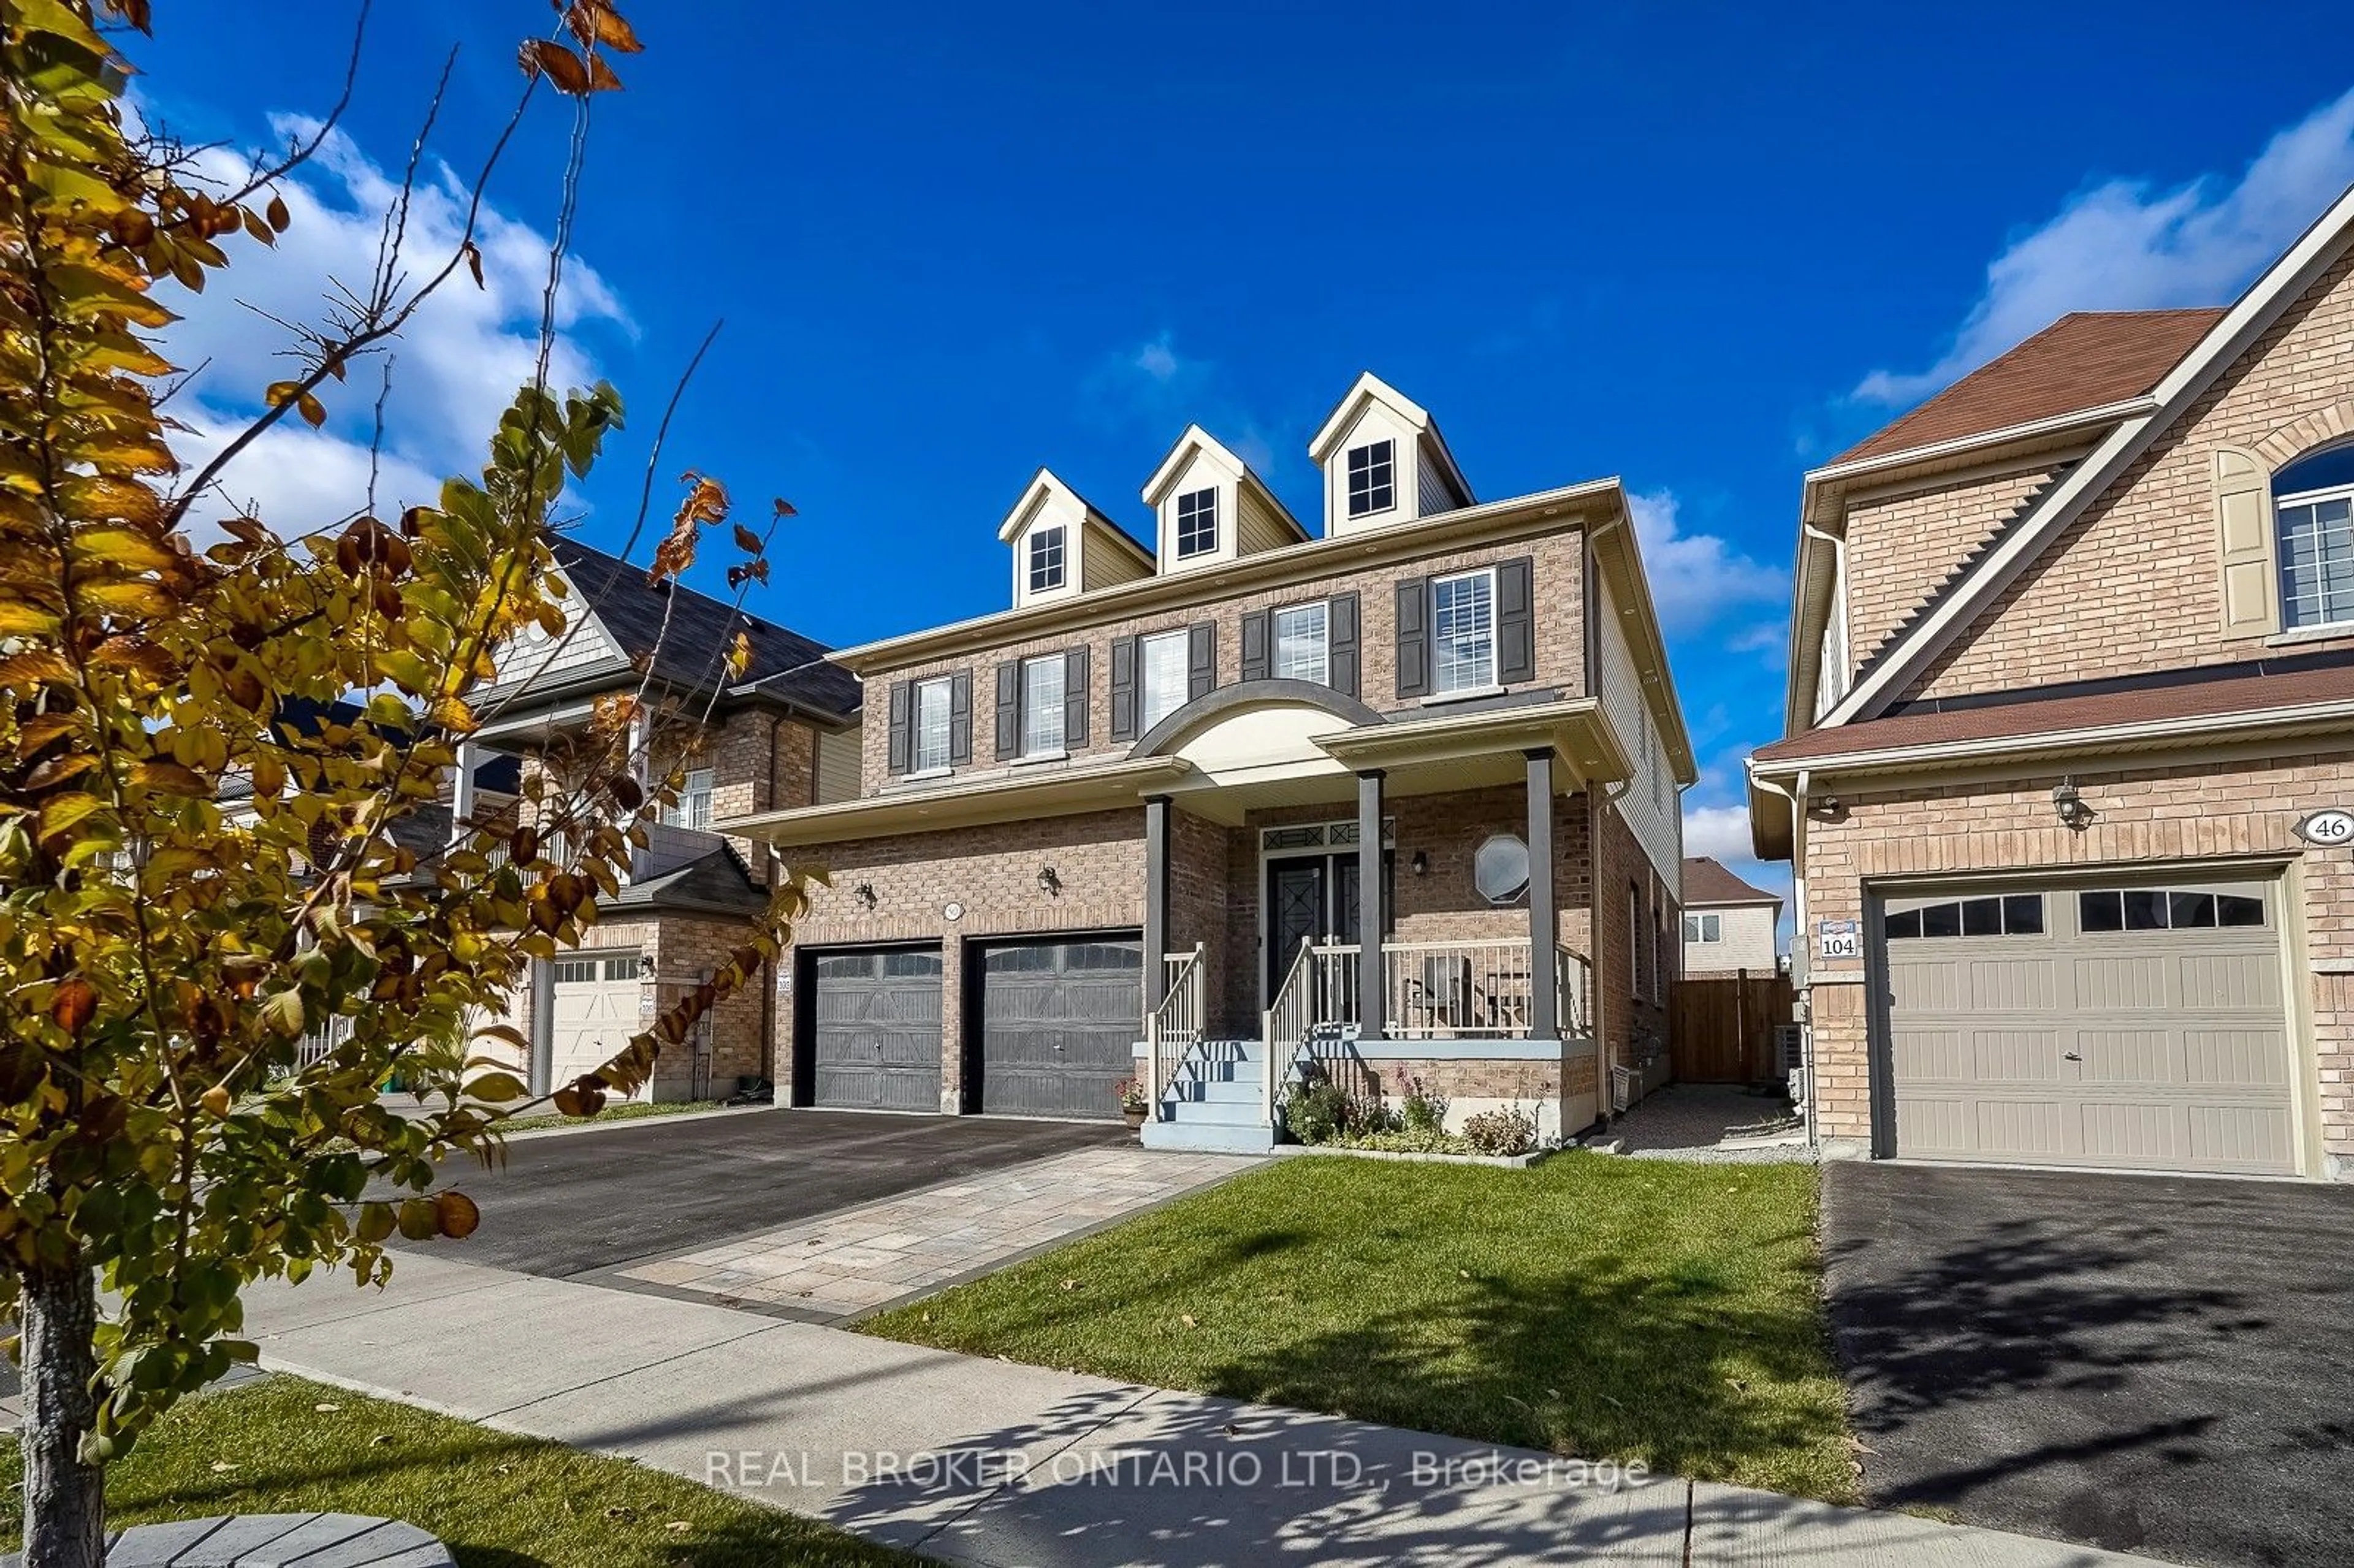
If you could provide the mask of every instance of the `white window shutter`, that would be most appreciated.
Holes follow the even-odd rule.
[[[2220,593],[2223,634],[2228,638],[2268,635],[2278,629],[2278,598],[2275,590],[2274,533],[2267,469],[2251,453],[2224,447],[2214,454],[2214,493],[2219,532]]]

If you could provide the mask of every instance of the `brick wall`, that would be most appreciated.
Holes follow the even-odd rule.
[[[2301,924],[2304,945],[2290,959],[2305,981],[2312,1055],[2305,1089],[2317,1098],[2325,1150],[2341,1161],[2354,1160],[2354,975],[2312,972],[2313,964],[2354,964],[2354,863],[2345,852],[2306,849],[2290,829],[2315,804],[2354,798],[2354,748],[2252,763],[2218,763],[2074,776],[2096,819],[2082,832],[2060,826],[2049,798],[2058,774],[1999,783],[1891,792],[1840,792],[1841,819],[1805,823],[1808,920],[1861,918],[1870,879],[1987,870],[2115,866],[2157,872],[2184,860],[2274,858],[2296,865],[2303,892],[2286,934],[2293,944]],[[1811,994],[1818,1115],[1824,1137],[1861,1140],[1870,1135],[1868,1052],[1861,964],[1817,965]]]
[[[1979,478],[1962,483],[1943,483],[1851,503],[1847,510],[1847,599],[1850,658],[1859,667],[2002,518],[2052,474],[2049,464],[2027,471]]]
[[[2338,262],[2224,374],[2178,425],[2119,478],[1906,694],[1939,696],[2252,659],[2264,652],[2263,640],[2221,636],[2217,524],[2211,484],[2213,453],[2220,445],[2263,450],[2275,468],[2300,447],[2301,436],[2345,427],[2343,407],[2354,394],[2354,254]],[[2353,635],[2317,646],[2354,647]]]
[[[1416,709],[1419,700],[1396,697],[1395,585],[1404,578],[1469,569],[1525,556],[1534,557],[1535,678],[1525,685],[1583,692],[1585,685],[1582,620],[1584,534],[1575,529],[1534,539],[1445,553],[1369,570],[1065,633],[1029,639],[949,660],[910,665],[867,677],[866,711],[873,716],[863,736],[864,790],[873,795],[888,781],[888,695],[894,683],[970,669],[973,693],[973,765],[959,774],[971,777],[998,770],[993,741],[996,667],[1005,661],[1060,653],[1084,645],[1088,651],[1090,684],[1087,741],[1072,751],[1075,757],[1124,754],[1132,743],[1110,741],[1110,644],[1119,637],[1174,630],[1204,620],[1215,624],[1219,685],[1240,682],[1241,618],[1254,610],[1355,591],[1360,595],[1361,699],[1378,711]]]

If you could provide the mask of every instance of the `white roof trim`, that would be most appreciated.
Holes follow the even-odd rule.
[[[1808,471],[1803,480],[1809,485],[1862,476],[2040,437],[2115,421],[2158,409],[2158,398],[2147,395],[2001,428],[1993,430],[1833,464]]]
[[[2354,186],[2349,186],[2282,258],[2254,283],[2150,394],[2153,410],[2122,422],[2030,515],[2013,525],[1966,585],[1914,627],[1822,719],[1823,726],[1842,725],[1877,716],[1917,674],[1956,641],[2087,506],[2190,407],[2212,381],[2342,252],[2354,232]]]
[[[2107,745],[2142,750],[2156,743],[2354,720],[2354,702],[2335,701],[2221,715],[2206,715],[1906,747],[1890,747],[1790,759],[1747,760],[1752,779],[1859,773],[1877,769],[1904,770],[1955,762],[2023,759],[2033,756],[2094,749]]]
[[[1234,470],[1237,476],[1249,471],[1246,464],[1197,424],[1190,424],[1145,483],[1141,494],[1145,503],[1157,509],[1187,458],[1197,450],[1210,455]]]
[[[1040,467],[1000,525],[997,535],[1002,543],[1013,544],[1044,494],[1059,494],[1076,504],[1083,514],[1083,523],[1125,548],[1140,561],[1150,566],[1154,560],[1152,553],[1048,468]]]
[[[1427,430],[1433,423],[1428,412],[1371,372],[1363,372],[1311,439],[1308,449],[1311,461],[1320,466],[1345,434],[1360,404],[1366,400],[1379,401],[1418,432]]]

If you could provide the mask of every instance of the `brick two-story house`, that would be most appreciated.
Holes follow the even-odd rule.
[[[1805,478],[1786,737],[1751,760],[1751,809],[1757,852],[1795,863],[1798,972],[1809,1013],[1813,1097],[1827,1152],[2073,1166],[2347,1177],[2354,1161],[2354,191],[2228,308],[2068,316]]]
[[[1663,1069],[1664,997],[1677,959],[1681,788],[1694,773],[1621,486],[1611,479],[1481,503],[1426,411],[1369,375],[1352,387],[1310,445],[1325,480],[1322,528],[1305,527],[1240,459],[1198,427],[1189,429],[1143,488],[1155,543],[1148,548],[1049,471],[1034,476],[998,530],[1011,552],[1011,609],[837,652],[868,698],[859,797],[749,813],[723,825],[832,874],[798,930],[775,1059],[796,1106],[1110,1117],[1118,1082],[1134,1074],[1158,1099],[1149,1141],[1264,1148],[1274,1102],[1301,1051],[1327,1053],[1394,1094],[1410,1076],[1452,1097],[1457,1114],[1518,1099],[1554,1131],[1585,1127],[1617,1078],[1631,1093]]]
[[[461,822],[497,821],[518,810],[512,791],[533,768],[563,767],[566,743],[588,726],[595,700],[617,693],[641,694],[673,755],[651,759],[634,744],[641,768],[678,767],[685,781],[679,801],[644,822],[648,836],[618,895],[600,900],[599,918],[579,948],[533,965],[505,1019],[531,1042],[517,1066],[539,1093],[601,1066],[660,1011],[699,984],[742,943],[751,920],[766,907],[774,866],[763,845],[716,832],[718,820],[852,797],[858,793],[859,687],[816,642],[682,585],[651,583],[646,570],[564,536],[555,542],[557,571],[569,586],[573,621],[558,641],[533,630],[499,651],[497,680],[472,701],[487,721],[464,747],[450,808]],[[711,1097],[734,1092],[739,1080],[770,1077],[774,1045],[774,975],[718,1002],[683,1049],[664,1053],[648,1094],[656,1098]],[[751,642],[751,663],[731,675],[723,658],[740,630]]]

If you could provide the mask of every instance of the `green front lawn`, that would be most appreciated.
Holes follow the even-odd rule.
[[[107,1489],[111,1526],[238,1512],[343,1511],[402,1518],[441,1537],[466,1568],[843,1568],[911,1564],[919,1561],[664,1473],[292,1378],[276,1377],[184,1403],[110,1469]],[[13,1483],[0,1496],[0,1541],[13,1547],[21,1537],[21,1492]],[[22,1463],[13,1439],[0,1439],[0,1467],[12,1478]]]
[[[1842,1387],[1828,1351],[1816,1239],[1817,1172],[1812,1167],[1680,1164],[1570,1153],[1525,1170],[1304,1157],[1284,1160],[1047,1255],[861,1324],[870,1333],[949,1349],[1595,1458],[1644,1461],[1658,1470],[1844,1502],[1856,1500]]]

